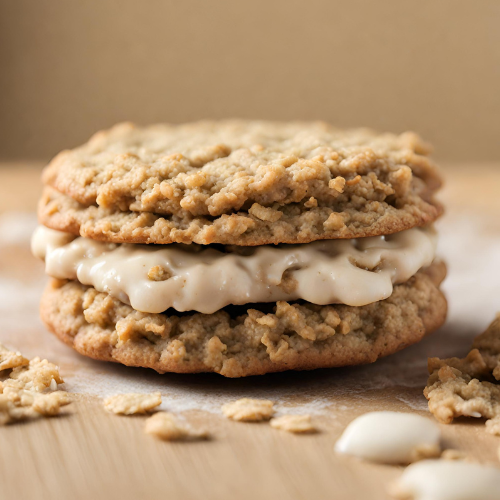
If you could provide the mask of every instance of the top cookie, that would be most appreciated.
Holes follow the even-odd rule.
[[[86,236],[112,240],[151,243],[188,242],[254,245],[285,242],[290,243],[311,241],[317,239],[358,237],[389,233],[429,223],[441,214],[441,207],[431,198],[441,182],[437,169],[427,156],[430,148],[413,132],[400,135],[380,134],[364,129],[343,131],[322,123],[278,123],[251,121],[221,121],[178,125],[159,125],[143,128],[122,124],[97,134],[81,147],[61,153],[45,168],[43,182],[72,200],[73,216],[51,217],[41,209],[41,221],[52,227],[82,234],[85,225]],[[102,233],[103,219],[119,215],[137,219],[139,213],[153,214],[163,231],[146,231],[139,237],[121,230],[116,238]],[[273,225],[282,226],[280,232],[273,231]],[[228,222],[236,216],[242,220]]]

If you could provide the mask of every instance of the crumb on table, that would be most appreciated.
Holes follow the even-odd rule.
[[[109,397],[104,400],[104,408],[109,412],[117,414],[127,415],[142,414],[150,412],[161,404],[161,392],[156,392],[151,394],[133,393],[120,394]]]
[[[190,426],[180,421],[174,414],[167,412],[158,412],[146,420],[145,428],[145,432],[158,438],[163,440],[170,441],[206,439],[209,437],[209,433],[203,430],[194,429]]]
[[[270,425],[274,428],[294,433],[313,433],[317,432],[317,429],[312,422],[310,415],[285,415],[271,419]]]
[[[224,404],[221,409],[223,414],[228,418],[239,421],[254,422],[268,420],[274,415],[274,405],[272,401],[266,400],[246,398],[243,398],[232,402]]]

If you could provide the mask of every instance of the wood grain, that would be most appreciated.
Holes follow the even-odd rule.
[[[423,407],[422,384],[405,384],[403,378],[398,382],[398,371],[415,370],[415,381],[425,381],[425,356],[443,353],[462,354],[478,330],[476,325],[468,325],[466,334],[456,337],[453,322],[420,344],[370,367],[272,375],[240,381],[231,381],[212,376],[170,377],[134,371],[136,377],[165,381],[164,401],[169,404],[168,386],[180,388],[188,395],[195,388],[200,391],[245,395],[256,387],[289,394],[291,388],[296,388],[295,397],[287,397],[291,410],[301,407],[302,402],[321,398],[331,405],[314,416],[321,432],[315,435],[297,436],[273,429],[269,425],[232,422],[217,413],[198,410],[184,411],[185,419],[209,429],[213,437],[207,442],[163,443],[143,433],[144,417],[122,417],[105,413],[98,397],[75,393],[73,402],[59,417],[18,424],[0,428],[0,499],[103,500],[115,499],[199,499],[216,500],[235,499],[387,499],[386,486],[400,474],[401,468],[367,463],[334,454],[334,443],[348,422],[366,411],[385,409],[417,412],[426,415]],[[442,196],[450,213],[500,213],[499,198],[494,195],[500,185],[500,169],[476,166],[473,171],[469,168],[449,168],[448,182]],[[57,362],[70,350],[60,345],[36,322],[13,321],[4,314],[0,318],[0,341],[10,343],[29,355],[42,354]],[[0,212],[10,208],[32,210],[36,202],[38,166],[19,165],[0,169]],[[460,449],[480,461],[496,461],[500,439],[486,434],[482,422],[464,420],[442,428],[445,446]],[[27,286],[38,286],[42,267],[30,257],[27,249],[0,248],[0,280],[14,280]],[[381,387],[365,386],[358,380],[368,380],[375,373],[392,379],[394,383]],[[61,362],[62,373],[71,376],[74,366]],[[492,196],[467,196],[471,191],[478,189]],[[36,315],[36,311],[27,301],[26,314]],[[407,359],[419,357],[421,363],[407,365]],[[83,359],[75,355],[76,363],[85,363]],[[91,361],[97,371],[102,365]],[[496,225],[491,231],[500,231]]]

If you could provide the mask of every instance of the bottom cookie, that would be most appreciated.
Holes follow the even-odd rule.
[[[388,299],[360,307],[337,305],[319,306],[305,302],[293,303],[284,302],[227,307],[213,314],[167,312],[160,314],[141,313],[107,294],[73,281],[51,280],[44,293],[41,304],[41,316],[47,327],[66,343],[82,354],[95,359],[118,362],[128,366],[147,367],[160,372],[194,373],[201,372],[216,372],[228,377],[240,377],[294,369],[299,370],[343,366],[370,363],[415,343],[444,323],[447,310],[446,299],[438,288],[446,273],[444,263],[435,263],[428,268],[419,272],[407,282],[394,287],[393,293]]]

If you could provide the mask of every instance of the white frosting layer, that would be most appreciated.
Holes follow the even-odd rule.
[[[393,284],[405,282],[420,269],[431,264],[435,255],[436,238],[433,228],[415,228],[388,236],[365,238],[354,240],[328,240],[299,245],[215,248],[181,244],[153,245],[110,244],[59,232],[40,226],[33,235],[32,248],[34,254],[45,261],[47,274],[55,278],[77,280],[109,294],[141,312],[160,313],[172,307],[178,311],[197,311],[210,314],[228,305],[303,299],[312,303],[322,305],[337,303],[360,306],[385,299],[392,294]],[[164,281],[155,281],[147,275],[156,265],[165,270]],[[295,280],[292,289],[282,284],[284,271]]]
[[[400,498],[410,498],[416,500],[500,500],[500,469],[493,466],[459,461],[439,460],[425,460],[411,465],[405,469],[400,479],[396,482],[394,493]]]
[[[420,449],[440,449],[440,429],[434,421],[416,414],[385,411],[367,413],[353,420],[346,428],[335,446],[336,451],[376,462],[390,464],[406,464],[411,462],[413,454]]]

